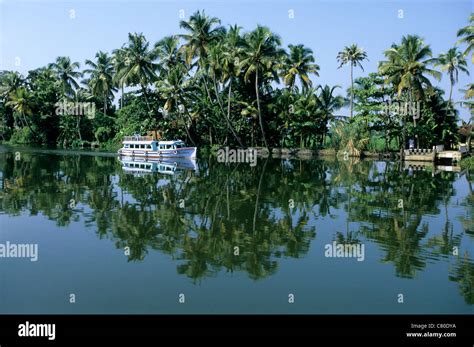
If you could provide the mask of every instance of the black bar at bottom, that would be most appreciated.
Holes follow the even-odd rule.
[[[43,345],[61,344],[69,342],[102,340],[102,339],[123,341],[129,339],[146,341],[153,337],[172,336],[184,337],[215,336],[305,336],[353,339],[369,342],[398,342],[406,344],[474,346],[474,315],[469,315],[0,315],[0,347],[22,344]],[[32,336],[18,336],[22,324],[26,331],[26,323],[31,329],[31,324],[55,324],[55,333],[54,340],[48,340],[47,336],[40,337]]]

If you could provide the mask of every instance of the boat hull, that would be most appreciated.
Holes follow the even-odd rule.
[[[136,150],[122,148],[117,153],[122,156],[133,157],[156,158],[196,158],[197,147],[186,147],[182,148],[167,150],[159,150],[155,151],[151,150],[146,150],[134,149]]]

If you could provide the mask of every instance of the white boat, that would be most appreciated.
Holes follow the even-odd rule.
[[[197,151],[197,147],[187,147],[184,142],[180,140],[166,141],[160,141],[156,140],[151,136],[126,136],[123,142],[123,147],[117,152],[121,156],[153,158],[196,158]]]

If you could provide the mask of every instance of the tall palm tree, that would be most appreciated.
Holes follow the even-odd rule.
[[[340,63],[339,68],[348,63],[350,63],[351,94],[350,99],[350,117],[354,116],[353,115],[353,99],[354,95],[353,86],[353,68],[358,66],[364,71],[363,67],[361,63],[364,60],[368,60],[366,52],[355,44],[350,45],[352,46],[346,46],[343,50],[338,53],[337,57],[337,61]]]
[[[432,57],[432,52],[430,46],[425,44],[419,36],[415,35],[408,35],[403,37],[400,45],[392,44],[391,48],[383,52],[388,60],[379,62],[379,73],[386,78],[384,83],[391,84],[397,91],[399,98],[405,90],[411,102],[423,100],[425,95],[424,88],[432,89],[431,81],[425,75],[429,75],[439,80],[441,77],[441,73],[428,67],[436,63],[436,59]],[[406,136],[406,127],[403,126],[401,151],[405,148]],[[416,128],[416,118],[413,117],[414,128]],[[418,149],[420,143],[416,140]]]
[[[297,45],[289,45],[289,54],[283,58],[282,71],[281,75],[285,84],[291,89],[294,87],[297,75],[304,90],[312,86],[312,82],[308,75],[313,74],[319,76],[318,70],[320,69],[319,65],[315,64],[315,59],[313,55],[313,51],[301,44]]]
[[[233,80],[240,74],[239,65],[239,60],[242,53],[243,38],[240,34],[241,27],[235,25],[230,27],[226,34],[224,43],[222,47],[223,50],[221,60],[221,69],[222,77],[221,75],[222,82],[228,84],[227,113],[226,121],[233,135],[241,146],[243,147],[243,143],[232,125],[230,118]]]
[[[4,71],[0,76],[0,98],[7,100],[11,93],[15,91],[24,85],[25,81],[23,77],[20,73],[11,71]]]
[[[257,26],[256,29],[246,34],[244,38],[244,46],[242,54],[242,59],[240,65],[244,73],[244,81],[247,83],[254,79],[257,104],[259,123],[265,147],[268,147],[263,124],[260,100],[260,85],[267,82],[271,79],[278,81],[277,68],[277,62],[284,52],[280,47],[281,43],[280,37],[272,32],[267,27]]]
[[[324,138],[327,131],[327,125],[329,121],[340,118],[343,116],[335,114],[339,110],[346,104],[346,99],[340,95],[334,95],[334,91],[338,88],[342,88],[338,85],[331,87],[327,85],[323,86],[319,85],[316,89],[320,92],[316,99],[316,106],[321,116],[322,120],[323,127],[322,132],[322,145],[324,145]]]
[[[187,69],[183,66],[177,65],[168,71],[166,77],[157,81],[157,88],[161,95],[165,99],[164,110],[180,117],[184,124],[184,128],[187,135],[192,144],[196,145],[189,131],[188,124],[193,122],[185,105],[185,100],[190,97],[190,81],[186,79]],[[188,117],[184,117],[185,114]]]
[[[84,70],[84,72],[90,74],[90,78],[86,81],[90,88],[93,95],[98,98],[101,98],[103,102],[103,113],[106,114],[108,102],[110,98],[113,98],[113,94],[116,90],[113,83],[113,78],[114,70],[111,57],[110,59],[107,53],[100,51],[96,54],[96,62],[87,59],[84,63],[92,68]]]
[[[24,122],[34,136],[37,137],[36,132],[32,128],[28,121],[27,116],[31,116],[33,112],[32,113],[33,101],[31,95],[25,87],[20,87],[14,91],[10,94],[9,99],[6,103],[6,105],[12,108],[14,112],[18,113],[22,118],[22,122]]]
[[[467,47],[465,51],[464,50],[464,55],[467,56],[473,49],[474,51],[474,13],[471,13],[469,20],[470,24],[465,27],[461,28],[457,33],[457,37],[461,37],[458,41],[458,43],[466,43]],[[472,54],[471,59],[471,60],[474,65],[474,54]]]
[[[458,76],[460,71],[465,73],[469,76],[469,71],[467,67],[467,63],[465,59],[463,54],[454,46],[445,53],[440,54],[437,60],[436,65],[441,66],[441,71],[445,71],[449,75],[450,81],[450,89],[448,103],[448,109],[451,104],[452,94],[454,84],[458,83]]]
[[[179,35],[186,42],[182,48],[185,54],[186,65],[190,66],[194,58],[198,57],[198,64],[199,68],[204,68],[206,64],[206,60],[210,46],[217,41],[219,37],[223,34],[223,29],[220,25],[220,20],[215,17],[210,17],[206,15],[204,11],[198,11],[191,15],[188,21],[180,20],[180,27],[189,33],[185,34]]]
[[[160,72],[165,74],[173,68],[178,64],[184,63],[182,52],[179,51],[179,36],[173,35],[171,36],[167,36],[162,39],[155,44],[154,47],[157,56],[160,62]]]
[[[208,57],[209,51],[212,45],[219,41],[223,36],[225,29],[220,26],[220,20],[215,17],[210,17],[206,15],[204,11],[198,11],[191,15],[188,21],[180,21],[180,28],[184,29],[188,33],[179,35],[185,42],[181,49],[185,56],[185,61],[187,66],[191,68],[193,59],[197,57],[197,71],[201,72],[200,77],[203,81],[206,92],[210,102],[212,103],[212,99],[209,88],[209,82],[207,81],[208,69]]]
[[[124,102],[123,104],[124,98],[124,89],[126,81],[125,80],[124,75],[126,71],[126,49],[124,47],[117,49],[113,50],[113,56],[112,61],[114,68],[114,72],[113,81],[115,85],[121,89],[120,108],[123,108]]]
[[[125,53],[125,61],[123,69],[119,74],[126,85],[131,86],[139,85],[146,102],[149,111],[151,110],[149,102],[147,89],[149,84],[157,80],[156,71],[159,65],[154,62],[156,58],[156,53],[152,50],[149,49],[149,43],[142,33],[129,33],[128,38],[128,44],[124,47]]]
[[[64,98],[68,98],[73,99],[75,95],[75,91],[80,87],[76,79],[82,76],[81,72],[75,70],[80,69],[80,64],[77,62],[71,62],[71,59],[68,57],[61,56],[57,57],[55,62],[49,65],[55,72]]]
[[[415,35],[408,35],[403,37],[400,45],[392,44],[391,48],[385,51],[384,54],[388,60],[379,62],[379,71],[381,75],[386,77],[386,83],[393,84],[399,95],[405,90],[409,91],[412,97],[420,100],[424,95],[424,87],[431,87],[431,82],[425,75],[429,75],[440,81],[441,73],[428,67],[436,62],[436,58],[432,58],[432,52],[430,46],[425,44],[419,36]]]

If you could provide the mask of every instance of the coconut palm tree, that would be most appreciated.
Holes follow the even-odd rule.
[[[458,41],[458,43],[466,43],[467,47],[463,54],[466,56],[474,49],[474,13],[471,13],[469,20],[470,24],[465,27],[461,28],[457,33],[457,37],[461,37]],[[471,60],[474,65],[474,53],[471,57]]]
[[[392,44],[391,48],[385,51],[384,54],[388,59],[379,63],[379,73],[386,78],[384,83],[391,84],[396,89],[399,97],[406,91],[410,102],[419,101],[423,100],[425,94],[424,90],[427,88],[432,89],[431,81],[425,75],[429,75],[440,81],[441,73],[435,70],[429,68],[429,66],[434,64],[437,60],[432,57],[432,52],[430,46],[425,44],[419,36],[413,35],[408,35],[403,37],[400,45]],[[403,136],[401,150],[404,150],[406,139],[406,127],[403,125]],[[415,128],[416,128],[416,118],[412,117]],[[418,149],[420,143],[416,140]]]
[[[61,56],[57,57],[55,62],[48,65],[55,71],[58,81],[58,83],[61,89],[63,97],[73,99],[75,96],[75,91],[80,87],[76,79],[82,76],[81,72],[75,70],[80,69],[80,64],[77,62],[71,62],[71,59],[68,57]]]
[[[180,52],[179,43],[179,36],[175,35],[167,36],[162,39],[156,43],[154,47],[156,55],[160,62],[159,66],[160,72],[165,74],[178,64],[184,63],[182,52]]]
[[[312,82],[308,75],[313,74],[319,76],[318,72],[320,68],[319,65],[315,64],[315,59],[313,55],[313,51],[301,44],[297,45],[288,45],[289,50],[289,54],[284,56],[282,66],[282,71],[281,76],[285,84],[291,89],[294,87],[297,75],[304,90],[312,86]]]
[[[210,102],[213,102],[211,95],[207,78],[209,68],[208,59],[209,52],[212,46],[219,41],[225,33],[224,28],[220,26],[220,20],[215,17],[210,17],[206,15],[204,11],[198,11],[191,15],[188,21],[180,21],[180,28],[184,29],[188,33],[179,35],[180,38],[184,39],[185,43],[180,49],[184,53],[186,65],[190,68],[194,65],[192,61],[196,57],[197,72],[200,72],[199,78],[203,81],[206,92]],[[220,104],[219,107],[223,108]]]
[[[156,53],[152,50],[149,49],[149,43],[142,33],[129,33],[128,38],[128,44],[123,48],[125,51],[125,62],[123,65],[123,69],[118,72],[121,80],[128,86],[140,86],[142,94],[144,97],[149,111],[151,110],[149,102],[147,89],[149,84],[150,84],[157,80],[156,71],[159,65],[154,62],[156,58]]]
[[[110,98],[113,98],[113,94],[116,90],[113,83],[113,78],[114,70],[111,57],[110,59],[107,53],[100,51],[96,54],[96,62],[87,59],[84,63],[92,68],[84,70],[84,73],[90,74],[90,78],[86,81],[90,88],[93,95],[98,98],[102,99],[103,103],[103,113],[106,114],[108,102]]]
[[[187,70],[185,66],[178,64],[169,71],[164,79],[160,79],[157,83],[157,89],[161,94],[162,97],[166,100],[163,108],[165,111],[180,117],[184,124],[184,128],[187,135],[192,144],[196,145],[189,131],[188,123],[192,124],[192,120],[188,110],[185,105],[185,100],[190,97],[190,80],[186,79]]]
[[[15,91],[19,88],[24,85],[25,81],[23,77],[20,73],[11,71],[2,71],[0,78],[0,98],[7,100],[11,93]]]
[[[122,48],[113,50],[113,54],[112,61],[114,69],[114,73],[113,80],[114,84],[121,89],[120,108],[123,108],[124,95],[124,91],[125,81],[124,75],[126,71],[126,50],[123,46]]]
[[[469,75],[469,71],[467,67],[467,63],[465,59],[463,54],[454,46],[445,53],[440,54],[437,60],[436,65],[440,66],[441,71],[445,71],[449,75],[450,81],[450,89],[448,103],[448,108],[451,104],[453,87],[458,82],[458,78],[459,72],[463,72]]]
[[[220,26],[220,19],[207,16],[204,11],[198,11],[191,15],[188,21],[180,20],[180,27],[189,33],[178,36],[184,39],[185,43],[182,47],[185,57],[186,64],[189,66],[192,64],[192,60],[196,57],[198,58],[198,68],[204,68],[206,64],[206,60],[210,46],[217,41],[222,34],[224,29]]]
[[[320,85],[316,88],[319,92],[316,99],[316,106],[321,116],[322,120],[323,127],[322,132],[322,140],[321,145],[324,145],[324,138],[327,131],[327,126],[328,122],[335,119],[342,118],[342,116],[335,113],[339,110],[346,104],[346,99],[340,95],[334,95],[334,91],[338,88],[342,88],[338,85],[331,87],[327,85],[324,86]]]
[[[265,147],[268,147],[263,124],[260,100],[260,85],[266,83],[272,79],[278,82],[277,66],[277,62],[284,52],[280,47],[281,43],[281,38],[266,27],[258,26],[255,30],[246,34],[244,38],[244,47],[242,53],[242,59],[239,66],[243,69],[244,75],[244,81],[247,83],[253,79],[255,87],[259,123]]]
[[[243,147],[243,143],[232,125],[230,118],[233,80],[240,74],[239,65],[239,61],[242,51],[243,39],[240,33],[241,27],[235,25],[230,27],[226,34],[224,43],[222,47],[223,50],[221,60],[221,80],[223,83],[227,83],[228,87],[227,110],[226,120],[229,128],[239,144]]]
[[[6,105],[12,108],[14,112],[15,112],[21,116],[21,119],[35,137],[37,137],[36,132],[32,128],[28,121],[27,116],[31,116],[33,114],[32,109],[33,105],[33,101],[30,94],[25,87],[20,87],[14,91],[10,94],[9,99],[6,103]]]
[[[358,66],[364,71],[363,67],[361,63],[364,60],[368,60],[366,52],[355,44],[350,45],[352,46],[346,46],[343,50],[339,52],[336,59],[340,64],[338,68],[341,68],[344,64],[350,63],[351,94],[350,99],[350,117],[354,116],[353,115],[353,98],[354,94],[353,89],[353,68]]]
[[[386,83],[390,83],[394,85],[399,95],[405,90],[409,91],[411,97],[421,100],[424,95],[424,87],[431,87],[431,83],[426,75],[429,75],[440,81],[441,73],[428,67],[438,61],[432,57],[432,52],[430,46],[425,44],[419,36],[413,35],[408,35],[403,37],[400,45],[393,44],[390,49],[386,50],[384,54],[389,60],[379,62],[379,71],[381,75],[386,77]]]

